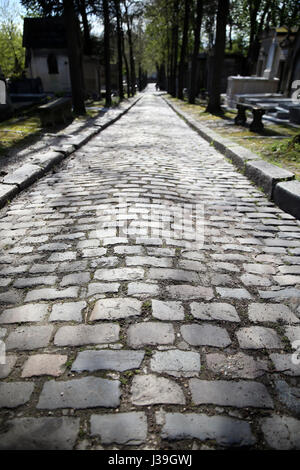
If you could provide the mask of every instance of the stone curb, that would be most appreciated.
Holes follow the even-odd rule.
[[[50,169],[85,144],[93,137],[117,121],[131,109],[143,96],[139,96],[123,110],[121,110],[114,118],[97,117],[91,125],[88,130],[75,137],[71,136],[64,144],[51,147],[50,151],[44,154],[36,155],[30,164],[26,163],[12,172],[6,175],[0,183],[0,208],[4,207],[11,200],[24,189],[28,187],[34,182],[49,172]]]
[[[281,182],[277,184],[274,189],[274,193],[273,195],[275,203],[283,210],[293,215],[296,219],[300,220],[300,182],[295,180],[293,181]]]
[[[211,144],[226,157],[230,159],[235,166],[236,166],[267,195],[269,199],[273,201],[284,211],[292,215],[300,221],[300,182],[294,180],[295,176],[292,172],[283,169],[263,160],[256,154],[224,137],[221,136],[207,127],[201,124],[166,98],[161,97],[171,108],[175,112],[194,130],[202,137]]]

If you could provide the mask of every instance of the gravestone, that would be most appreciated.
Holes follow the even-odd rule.
[[[0,121],[4,120],[12,116],[13,110],[8,93],[7,92],[6,84],[4,76],[0,68]]]

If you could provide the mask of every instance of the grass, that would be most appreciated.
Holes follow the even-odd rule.
[[[19,144],[28,141],[28,144],[32,138],[40,133],[41,129],[41,123],[38,117],[33,116],[31,117],[13,118],[7,121],[0,123],[0,156],[5,155],[5,153],[13,147]]]
[[[205,112],[206,104],[204,100],[197,100],[196,104],[192,105],[185,101],[180,100],[167,95],[168,99],[185,111],[189,113],[203,124],[218,133],[227,137],[234,142],[256,153],[263,159],[295,173],[296,179],[300,180],[300,145],[297,144],[293,147],[290,146],[290,141],[299,131],[299,127],[298,129],[291,126],[289,124],[264,123],[265,127],[263,131],[259,132],[251,132],[248,127],[244,127],[232,124],[236,115],[235,111],[227,110],[220,115],[215,115]],[[250,121],[252,115],[251,111],[246,113]]]

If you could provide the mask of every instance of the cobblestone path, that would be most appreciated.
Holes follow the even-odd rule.
[[[295,341],[300,341],[300,224],[275,206],[212,147],[187,126],[158,95],[146,93],[126,116],[94,138],[60,166],[57,172],[48,175],[24,192],[0,213],[1,246],[0,275],[0,334],[4,364],[0,365],[0,449],[194,449],[239,447],[289,449],[300,448],[300,368]],[[193,241],[195,220],[199,234],[204,229],[204,243]],[[182,213],[187,229],[180,228]],[[121,223],[114,227],[116,216]]]

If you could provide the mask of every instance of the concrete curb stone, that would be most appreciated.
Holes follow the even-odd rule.
[[[245,175],[251,180],[258,186],[262,188],[269,198],[272,199],[273,193],[274,188],[277,183],[283,181],[288,181],[294,179],[295,175],[291,172],[271,164],[268,162],[262,160],[258,160],[253,162],[246,162]]]
[[[275,203],[283,210],[290,213],[292,215],[297,219],[300,220],[300,182],[295,180],[293,181],[288,181],[279,183],[275,186],[273,195]]]

